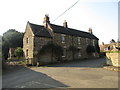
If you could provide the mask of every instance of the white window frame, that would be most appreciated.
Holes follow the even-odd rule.
[[[81,37],[77,37],[78,41],[78,44],[81,44]]]
[[[94,52],[93,54],[94,58],[96,55]]]
[[[93,46],[95,46],[95,40],[93,38]]]
[[[64,48],[62,57],[66,57],[66,49]]]
[[[81,57],[81,51],[79,49],[78,56]]]
[[[65,49],[66,49],[66,46],[62,47]]]
[[[61,38],[62,43],[65,43],[65,35],[63,34],[62,33]]]
[[[88,38],[86,38],[86,45],[88,45]]]

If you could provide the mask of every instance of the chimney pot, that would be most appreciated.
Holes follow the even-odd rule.
[[[46,27],[47,29],[47,24],[50,24],[49,15],[47,13],[44,18],[43,24],[45,28]]]
[[[92,30],[92,28],[89,28],[88,32],[91,34],[93,33]]]
[[[63,24],[64,27],[67,28],[68,28],[68,26],[66,20],[65,20]]]

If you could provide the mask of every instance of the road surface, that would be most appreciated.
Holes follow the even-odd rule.
[[[102,58],[102,59],[87,60],[81,61],[70,62],[62,64],[54,64],[46,66],[38,67],[31,67],[31,68],[16,66],[18,67],[14,68],[3,74],[3,88],[118,88],[118,72],[106,70],[106,69],[101,68],[101,66],[105,61],[106,60]]]

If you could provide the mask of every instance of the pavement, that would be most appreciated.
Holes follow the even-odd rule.
[[[113,71],[120,72],[120,67],[110,66],[105,66],[102,68]]]
[[[12,67],[9,71],[5,72],[4,73],[2,79],[3,79],[3,83],[2,87],[5,88],[48,88],[50,89],[55,88],[59,89],[74,88],[118,88],[118,72],[116,72],[102,68],[105,62],[105,59],[103,58],[99,59],[93,59],[81,61],[68,62],[64,63],[47,65],[48,66],[34,67],[24,67],[20,66]]]

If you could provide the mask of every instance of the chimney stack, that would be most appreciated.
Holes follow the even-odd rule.
[[[50,25],[49,15],[47,13],[44,18],[43,24],[45,28],[46,26],[46,29],[49,23]]]
[[[102,42],[102,45],[104,45],[104,42]]]
[[[91,34],[93,34],[92,29],[93,28],[89,28],[88,32]]]
[[[64,27],[67,28],[68,28],[68,26],[66,20],[65,20],[63,24]]]

